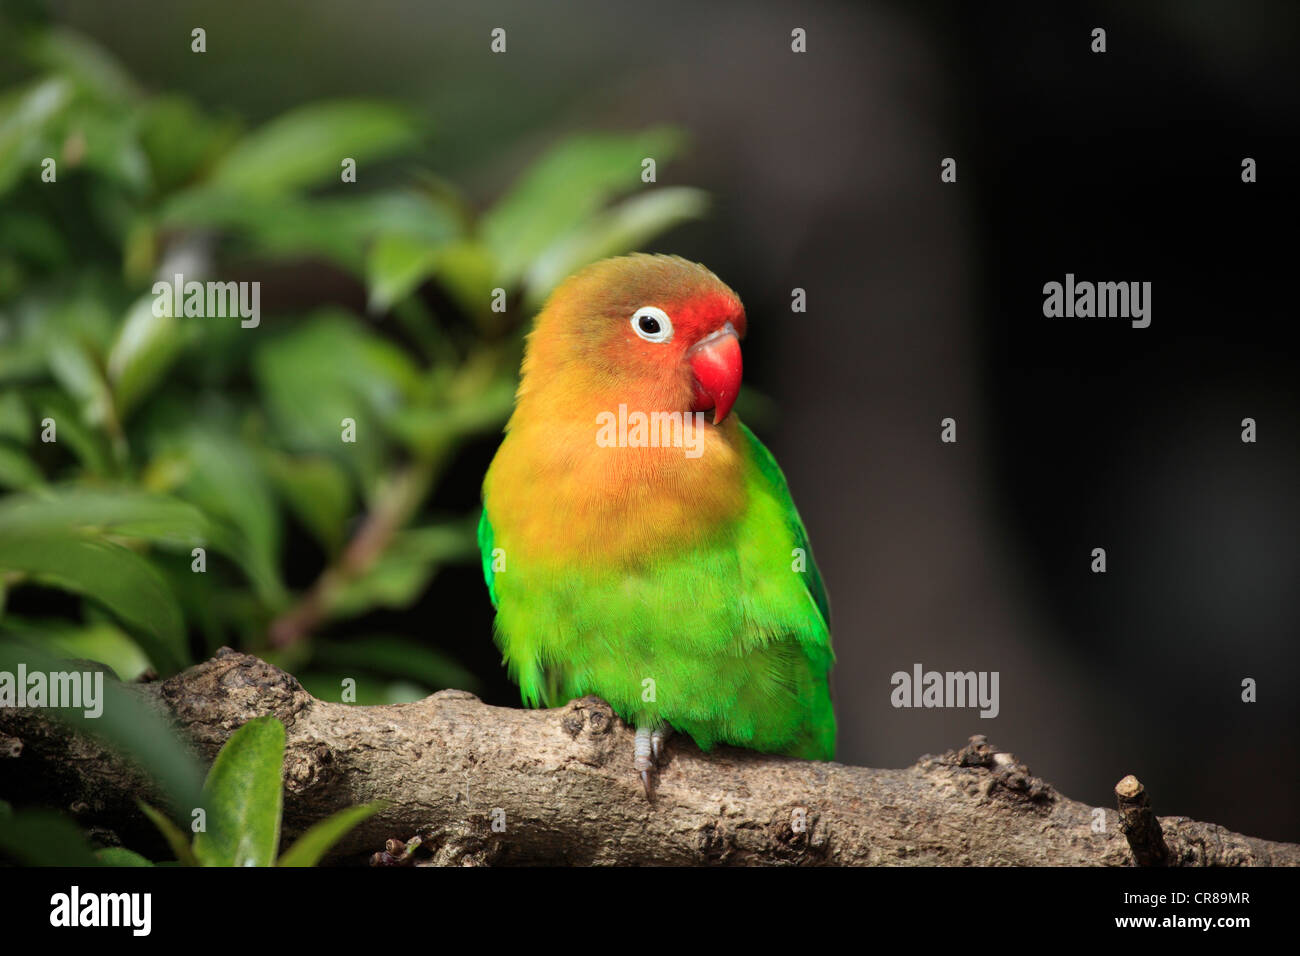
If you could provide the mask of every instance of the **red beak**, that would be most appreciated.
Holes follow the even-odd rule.
[[[729,323],[692,346],[686,356],[694,376],[695,400],[691,411],[714,410],[714,425],[720,423],[731,411],[740,390],[743,372],[741,349],[734,327]]]

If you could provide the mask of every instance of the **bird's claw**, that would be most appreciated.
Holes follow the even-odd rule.
[[[663,754],[666,738],[672,731],[666,728],[660,728],[651,732],[651,742],[652,760],[657,766],[660,762]]]
[[[638,772],[647,800],[653,803],[654,797],[653,780],[664,752],[665,741],[671,733],[671,728],[663,728],[653,729],[642,727],[636,729],[634,744],[634,769]]]

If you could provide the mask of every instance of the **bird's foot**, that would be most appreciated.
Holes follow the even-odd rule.
[[[634,768],[638,773],[648,801],[653,802],[653,779],[657,774],[658,767],[664,752],[665,742],[672,732],[671,728],[665,726],[660,728],[638,727],[635,732],[634,749]]]

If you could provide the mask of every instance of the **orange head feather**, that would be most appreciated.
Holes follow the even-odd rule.
[[[746,318],[739,297],[705,267],[671,255],[634,255],[598,262],[569,278],[551,295],[528,338],[515,411],[507,427],[507,435],[485,482],[485,503],[509,550],[534,554],[537,561],[563,561],[576,554],[643,558],[669,542],[682,546],[744,510],[743,438],[730,411],[741,383],[740,339],[746,332]],[[665,412],[702,420],[691,413],[714,410],[713,421],[696,427],[701,453],[688,458],[679,447],[604,447],[597,441],[597,421],[623,407],[646,414]]]
[[[674,256],[640,254],[599,261],[566,280],[550,297],[529,337],[520,390],[521,406],[535,391],[544,391],[549,402],[572,400],[589,408],[611,408],[621,403],[648,411],[700,411],[715,407],[707,398],[719,398],[717,419],[724,418],[739,388],[740,354],[736,342],[746,334],[746,317],[739,297],[705,267]],[[730,394],[715,396],[710,392],[730,387]]]

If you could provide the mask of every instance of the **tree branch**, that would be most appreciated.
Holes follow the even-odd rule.
[[[706,755],[681,736],[671,738],[653,804],[648,804],[632,766],[632,732],[593,696],[545,712],[491,707],[464,691],[443,691],[416,703],[369,708],[314,699],[289,675],[256,658],[223,649],[217,657],[161,683],[138,685],[135,690],[161,707],[208,761],[237,726],[258,715],[273,714],[288,727],[284,834],[287,840],[336,809],[382,798],[388,808],[363,823],[336,848],[334,859],[360,861],[388,845],[387,863],[403,856],[401,841],[414,836],[438,864],[1136,865],[1125,831],[1138,841],[1144,863],[1160,859],[1171,865],[1300,865],[1300,845],[1265,841],[1179,817],[1154,818],[1136,780],[1123,786],[1125,825],[1116,809],[1106,809],[1097,833],[1095,809],[1061,796],[1012,756],[975,737],[961,750],[923,758],[905,770],[879,770],[774,757],[725,747]],[[0,710],[0,767],[18,772],[27,793],[43,788],[72,807],[83,824],[124,835],[149,832],[134,799],[148,794],[148,785],[119,758],[33,711]],[[1158,836],[1166,853],[1149,852]]]

